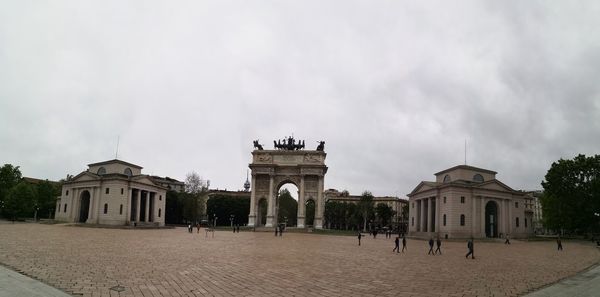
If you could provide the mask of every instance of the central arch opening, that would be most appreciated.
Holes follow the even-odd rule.
[[[297,226],[298,206],[298,200],[299,192],[298,187],[294,184],[290,182],[286,182],[281,185],[278,191],[277,199],[276,203],[277,213],[277,222],[280,224],[284,224],[286,227],[291,226]]]
[[[87,220],[89,215],[90,195],[89,191],[85,190],[86,191],[83,191],[80,197],[80,203],[79,222],[84,224]]]
[[[486,204],[485,211],[485,227],[486,237],[493,238],[498,237],[498,209],[496,202],[490,201]]]

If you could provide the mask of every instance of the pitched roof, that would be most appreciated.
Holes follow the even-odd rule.
[[[459,165],[446,169],[434,174],[435,176],[440,175],[444,173],[458,169],[464,169],[482,172],[492,174],[497,174],[497,172],[486,169],[476,167],[467,165]]]
[[[144,168],[143,167],[117,159],[112,159],[114,160],[110,160],[96,163],[88,164],[88,166],[96,166],[109,164],[114,163],[119,163],[130,167],[134,167],[140,169]]]

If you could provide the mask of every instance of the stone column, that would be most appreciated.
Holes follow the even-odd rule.
[[[126,208],[124,212],[125,214],[125,220],[127,224],[130,224],[131,220],[131,214],[130,216],[131,210],[130,212],[131,206],[131,199],[133,196],[133,188],[129,187],[128,186],[127,193],[127,197]]]
[[[74,215],[74,212],[76,201],[78,189],[73,188],[72,191],[72,195],[71,200],[67,208],[71,208],[67,210],[69,214],[69,220],[73,222],[76,222]]]
[[[319,179],[318,183],[317,196],[317,200],[315,212],[315,220],[314,224],[316,229],[322,229],[323,217],[324,200],[323,196],[324,186],[324,176],[320,176]]]
[[[474,236],[477,234],[477,219],[479,218],[479,214],[477,213],[476,202],[477,199],[475,199],[480,197],[476,196],[472,196],[471,211],[472,220],[471,225],[471,235]]]
[[[146,191],[145,200],[146,201],[145,206],[145,222],[149,222],[149,214],[150,196],[150,192],[148,191]]]
[[[255,221],[257,216],[256,210],[257,211],[256,190],[256,178],[255,174],[252,174],[251,193],[250,209],[249,214],[249,218],[248,225],[249,227],[253,227],[257,226]]]
[[[275,199],[273,191],[274,177],[273,175],[270,175],[269,186],[269,194],[267,212],[267,218],[265,227],[274,227],[275,225],[274,219]]]
[[[440,205],[441,207],[440,200],[441,200],[439,195],[437,195],[435,201],[436,201],[435,206],[436,206],[435,211],[435,219],[436,217],[435,229],[436,230],[432,231],[437,233],[440,232],[440,227],[442,222],[440,220]]]
[[[89,190],[90,192],[90,201],[88,211],[88,218],[86,222],[87,223],[93,223],[95,219],[97,216],[98,215],[94,213],[94,206],[93,208],[95,201],[95,187],[93,187]]]
[[[435,214],[434,203],[435,197],[429,197],[428,200],[429,209],[428,210],[429,223],[428,226],[429,232],[435,232],[435,228],[437,224],[437,223],[435,220]],[[436,205],[435,205],[436,207],[438,206]]]
[[[422,198],[421,201],[421,208],[420,212],[421,216],[421,232],[427,232],[427,213],[426,204],[427,198]]]
[[[140,217],[141,199],[141,189],[139,189],[137,190],[136,205],[135,218],[135,222],[139,222],[140,221]]]
[[[415,204],[417,205],[417,209],[415,211],[415,223],[417,228],[414,230],[417,232],[421,232],[421,200],[415,199]]]
[[[479,225],[478,231],[479,229],[481,233],[473,235],[476,236],[485,237],[486,232],[485,227],[485,222],[487,218],[485,216],[485,207],[487,203],[490,199],[489,198],[481,197],[481,201],[480,199],[481,204],[479,208],[479,214],[478,214],[481,219],[479,221]],[[497,217],[493,219],[497,220]],[[477,209],[476,206],[475,209]]]
[[[301,174],[301,177],[298,201],[298,208],[297,227],[300,228],[304,228],[305,226],[305,212],[306,202],[305,195],[304,182],[305,176]]]

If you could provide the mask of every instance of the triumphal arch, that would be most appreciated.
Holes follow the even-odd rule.
[[[305,227],[305,215],[307,203],[312,200],[315,204],[314,228],[321,229],[323,225],[324,201],[324,178],[328,168],[325,164],[326,153],[324,151],[324,141],[320,141],[315,150],[306,150],[304,141],[296,141],[292,136],[285,139],[274,142],[274,149],[266,151],[258,141],[254,141],[254,149],[252,153],[252,162],[249,166],[252,172],[250,213],[248,225],[253,227],[262,226],[264,221],[264,227],[275,227],[279,222],[277,221],[278,203],[277,198],[279,190],[284,184],[293,183],[298,189],[298,200],[297,225],[300,229]],[[267,208],[266,215],[266,220],[262,219],[259,205]]]

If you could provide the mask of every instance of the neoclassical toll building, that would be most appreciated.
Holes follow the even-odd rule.
[[[142,167],[116,159],[108,161],[90,164],[87,170],[70,179],[63,184],[61,195],[57,201],[55,219],[63,221],[94,224],[115,225],[130,225],[135,222],[140,225],[165,226],[165,204],[167,187],[162,186],[151,177],[141,173]]]
[[[422,181],[409,195],[409,236],[426,238],[439,236],[443,238],[467,238],[472,236],[476,238],[495,237],[502,237],[509,233],[511,238],[524,238],[533,232],[532,219],[533,210],[527,201],[528,197],[524,192],[514,190],[508,186],[496,179],[496,172],[467,165],[460,165],[435,173],[436,181]]]

